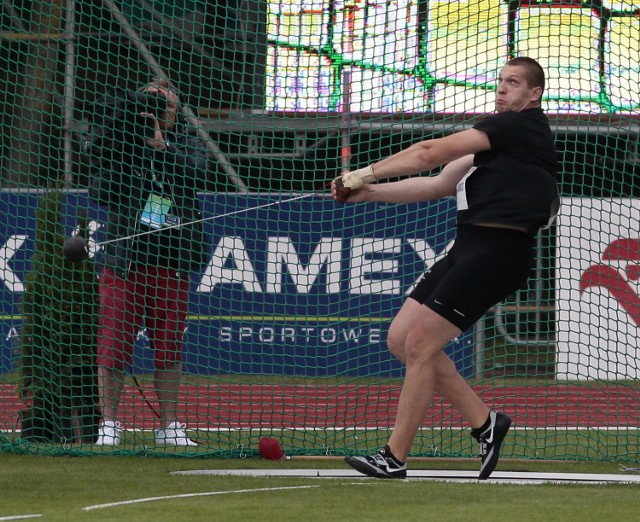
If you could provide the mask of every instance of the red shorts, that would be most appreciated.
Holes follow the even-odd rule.
[[[108,267],[103,269],[99,279],[100,311],[97,350],[97,361],[99,365],[115,369],[122,369],[132,365],[132,354],[135,341],[140,329],[145,326],[154,355],[155,368],[162,369],[168,365],[182,360],[182,342],[188,309],[189,281],[181,279],[175,270],[156,267],[139,267],[129,272],[127,279],[118,278]]]

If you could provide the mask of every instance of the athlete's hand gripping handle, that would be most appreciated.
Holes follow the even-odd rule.
[[[348,199],[351,192],[360,189],[365,185],[377,181],[373,171],[373,167],[370,165],[364,168],[342,174],[342,175],[334,180],[334,185],[335,189],[334,193],[334,197],[338,202],[343,203]]]

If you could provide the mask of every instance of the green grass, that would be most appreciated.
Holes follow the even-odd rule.
[[[449,521],[494,520],[496,508],[501,512],[500,518],[521,522],[542,521],[636,520],[638,513],[638,485],[608,485],[564,484],[522,485],[475,483],[443,483],[417,480],[395,481],[340,479],[222,477],[170,475],[172,471],[198,469],[261,468],[345,468],[341,460],[295,460],[274,463],[257,458],[243,459],[192,459],[95,456],[84,458],[4,454],[0,458],[2,485],[0,492],[0,517],[41,514],[40,520],[53,521],[207,521],[367,521],[375,520],[394,521],[428,520]],[[500,463],[499,470],[519,470],[591,473],[617,473],[619,465],[611,463],[566,463],[520,462],[504,460]],[[477,469],[477,462],[468,460],[435,460],[412,461],[411,468]],[[162,496],[175,497],[85,511],[89,506]],[[191,495],[183,499],[175,495]]]

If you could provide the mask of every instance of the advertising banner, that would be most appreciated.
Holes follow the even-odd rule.
[[[604,380],[635,379],[640,377],[640,350],[638,346],[640,315],[639,281],[640,277],[640,200],[634,199],[564,198],[558,221],[557,258],[557,377],[564,380],[600,379]]]
[[[197,374],[251,373],[314,376],[341,375],[401,376],[402,368],[386,349],[386,334],[391,320],[426,269],[447,250],[455,236],[455,200],[411,205],[371,204],[341,205],[324,196],[201,194],[201,202],[210,249],[208,265],[198,274],[194,274],[185,344],[185,371]],[[2,341],[0,371],[12,370],[19,345],[20,315],[19,303],[33,250],[35,222],[39,193],[2,192],[0,202],[6,221],[0,225],[0,294]],[[68,192],[63,200],[63,234],[72,235],[80,208],[89,215],[95,263],[100,261],[104,211],[93,204],[83,192]],[[473,373],[473,333],[467,332],[446,348],[465,377]],[[146,373],[154,368],[145,330],[141,326],[133,372]]]

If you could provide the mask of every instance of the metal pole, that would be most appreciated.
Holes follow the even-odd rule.
[[[75,0],[67,0],[66,5],[65,32],[65,48],[66,52],[64,94],[64,110],[63,153],[64,177],[65,189],[73,185],[72,158],[72,144],[73,134],[72,129],[75,98]]]
[[[481,380],[484,376],[484,365],[485,335],[485,317],[483,317],[475,324],[473,329],[474,341],[474,377]]]
[[[351,164],[352,156],[350,132],[351,122],[351,93],[352,85],[351,66],[342,64],[342,82],[343,96],[342,100],[341,137],[340,160],[341,172],[347,172],[351,170]],[[344,5],[343,14],[343,32],[344,42],[343,53],[349,54],[349,59],[352,59],[355,27],[355,18],[358,7],[356,4]]]
[[[191,108],[186,105],[181,105],[183,113],[190,123],[196,130],[199,136],[205,143],[209,151],[216,159],[230,180],[236,187],[239,192],[248,192],[247,187],[230,164],[229,161],[199,122]],[[104,4],[111,12],[115,19],[121,26],[125,34],[132,42],[147,62],[154,75],[167,81],[169,86],[174,89],[170,80],[157,61],[151,54],[149,50],[133,27],[114,2],[110,0],[103,0]]]

